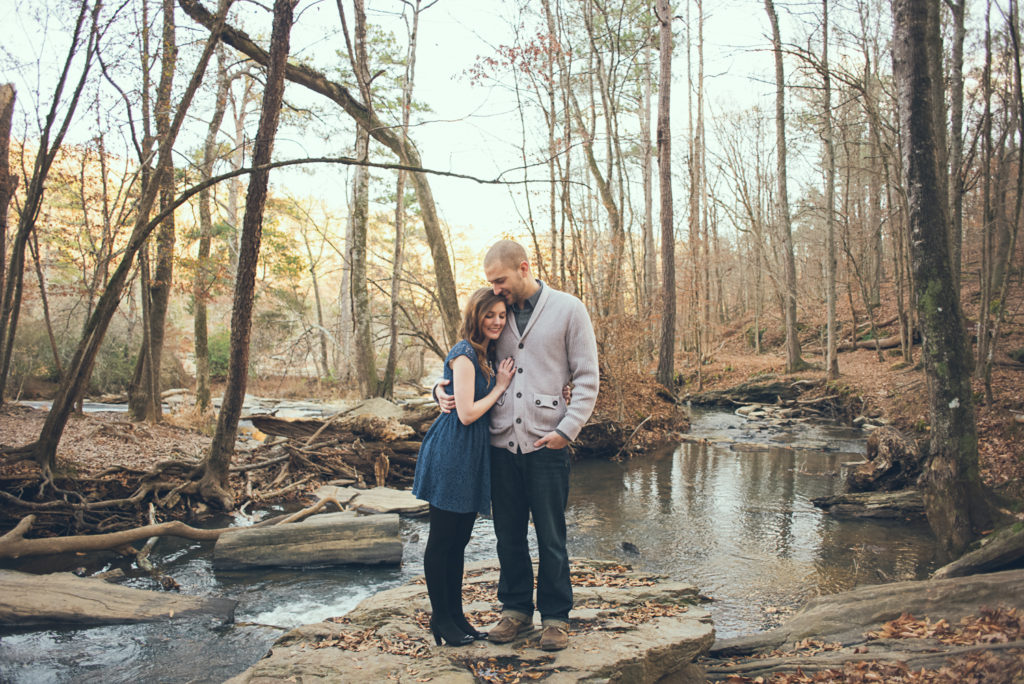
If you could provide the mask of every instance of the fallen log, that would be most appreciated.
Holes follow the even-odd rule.
[[[414,516],[425,515],[428,511],[429,504],[425,501],[419,500],[409,490],[398,490],[386,487],[376,487],[369,489],[358,489],[351,487],[325,485],[313,494],[321,499],[333,499],[344,504],[350,509],[362,512],[373,513],[393,513]]]
[[[142,590],[111,584],[99,579],[81,578],[69,573],[39,575],[3,570],[0,574],[0,625],[20,627],[32,627],[56,625],[89,625],[146,622],[204,614],[211,614],[224,621],[232,621],[237,602],[227,598],[190,596]]]
[[[1020,523],[1016,524],[992,534],[982,540],[982,545],[977,549],[940,568],[932,574],[934,579],[960,577],[1012,567],[1024,558],[1024,527]]]
[[[214,548],[214,567],[219,570],[234,570],[261,567],[302,567],[347,564],[399,564],[402,556],[402,543],[398,533],[399,519],[397,515],[358,516],[354,511],[316,515],[300,522],[267,527],[233,529],[220,536]]]
[[[923,518],[925,514],[923,498],[919,490],[913,489],[906,489],[894,492],[856,492],[812,499],[812,504],[837,517],[844,517],[890,519],[914,519]]]
[[[901,337],[898,335],[881,338],[865,340],[860,340],[855,343],[849,341],[841,343],[837,345],[837,351],[851,351],[855,349],[868,349],[872,350],[879,349],[887,349],[899,347],[901,343]]]
[[[689,395],[683,398],[695,404],[704,405],[731,406],[741,403],[773,404],[788,400],[794,400],[798,398],[801,390],[800,384],[776,380],[747,382],[722,390],[710,391]]]
[[[247,417],[255,428],[268,435],[281,436],[294,439],[316,437],[320,439],[352,439],[356,437],[372,441],[390,442],[410,439],[415,433],[413,428],[404,424],[397,419],[368,415],[349,416],[338,420],[333,419],[295,418],[286,419],[267,415],[252,415]]]

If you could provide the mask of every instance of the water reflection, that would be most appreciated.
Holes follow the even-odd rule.
[[[841,591],[860,584],[924,577],[935,566],[935,545],[926,525],[888,524],[875,521],[838,521],[823,514],[810,503],[813,498],[835,493],[842,487],[837,473],[851,454],[814,452],[784,448],[738,449],[723,445],[685,444],[677,448],[621,464],[589,460],[575,465],[568,514],[571,555],[624,560],[638,569],[661,573],[692,583],[716,600],[710,606],[719,636],[734,635],[772,626],[781,614],[816,595]],[[639,555],[622,550],[625,541],[639,549]]]

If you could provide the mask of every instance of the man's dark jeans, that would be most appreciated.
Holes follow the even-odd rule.
[[[568,449],[555,450],[544,448],[527,454],[515,453],[496,447],[491,447],[491,479],[492,509],[500,569],[498,599],[503,605],[503,611],[531,619],[534,611],[533,590],[533,571],[528,542],[528,523],[531,512],[538,541],[539,558],[536,607],[544,620],[566,622],[573,603],[566,538],[565,511],[568,497],[570,462]]]

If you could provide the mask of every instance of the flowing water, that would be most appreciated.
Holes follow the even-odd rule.
[[[785,427],[751,423],[728,412],[695,412],[690,436],[707,439],[707,443],[688,443],[621,463],[595,460],[574,463],[568,513],[569,549],[572,556],[620,560],[636,568],[691,582],[714,600],[707,604],[721,638],[770,628],[810,598],[866,584],[925,577],[937,564],[935,543],[925,525],[897,522],[835,520],[812,506],[812,498],[840,492],[842,463],[862,457],[865,434],[833,425],[797,423]],[[235,624],[221,625],[208,619],[173,620],[161,623],[0,634],[0,681],[22,683],[93,682],[221,682],[258,660],[285,629],[343,614],[372,593],[406,582],[420,572],[426,533],[425,520],[402,520],[405,551],[400,568],[363,567],[225,573],[212,571],[210,545],[165,538],[157,546],[152,558],[189,593],[219,595],[239,600]],[[480,519],[468,551],[470,561],[494,558],[494,538],[490,520]],[[142,588],[157,588],[147,576],[133,576],[125,583]]]

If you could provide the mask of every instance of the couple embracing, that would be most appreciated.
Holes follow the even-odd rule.
[[[483,638],[504,644],[532,630],[535,608],[542,617],[541,649],[555,651],[568,645],[568,619],[573,601],[566,538],[565,510],[568,498],[570,457],[567,449],[593,411],[599,388],[597,349],[591,321],[581,300],[534,279],[525,249],[515,241],[501,240],[489,249],[484,260],[484,273],[491,286],[472,293],[463,316],[462,336],[445,358],[444,378],[434,390],[442,410],[422,442],[412,493],[430,503],[429,534],[424,556],[424,572],[432,610],[431,629],[437,644],[464,645]],[[464,617],[462,602],[464,555],[477,514],[492,513],[500,568],[498,599],[502,604],[501,620],[487,635],[476,630]],[[532,515],[537,538],[539,561],[534,603],[534,577],[528,542],[528,523]],[[565,386],[573,385],[572,403],[566,402]]]

